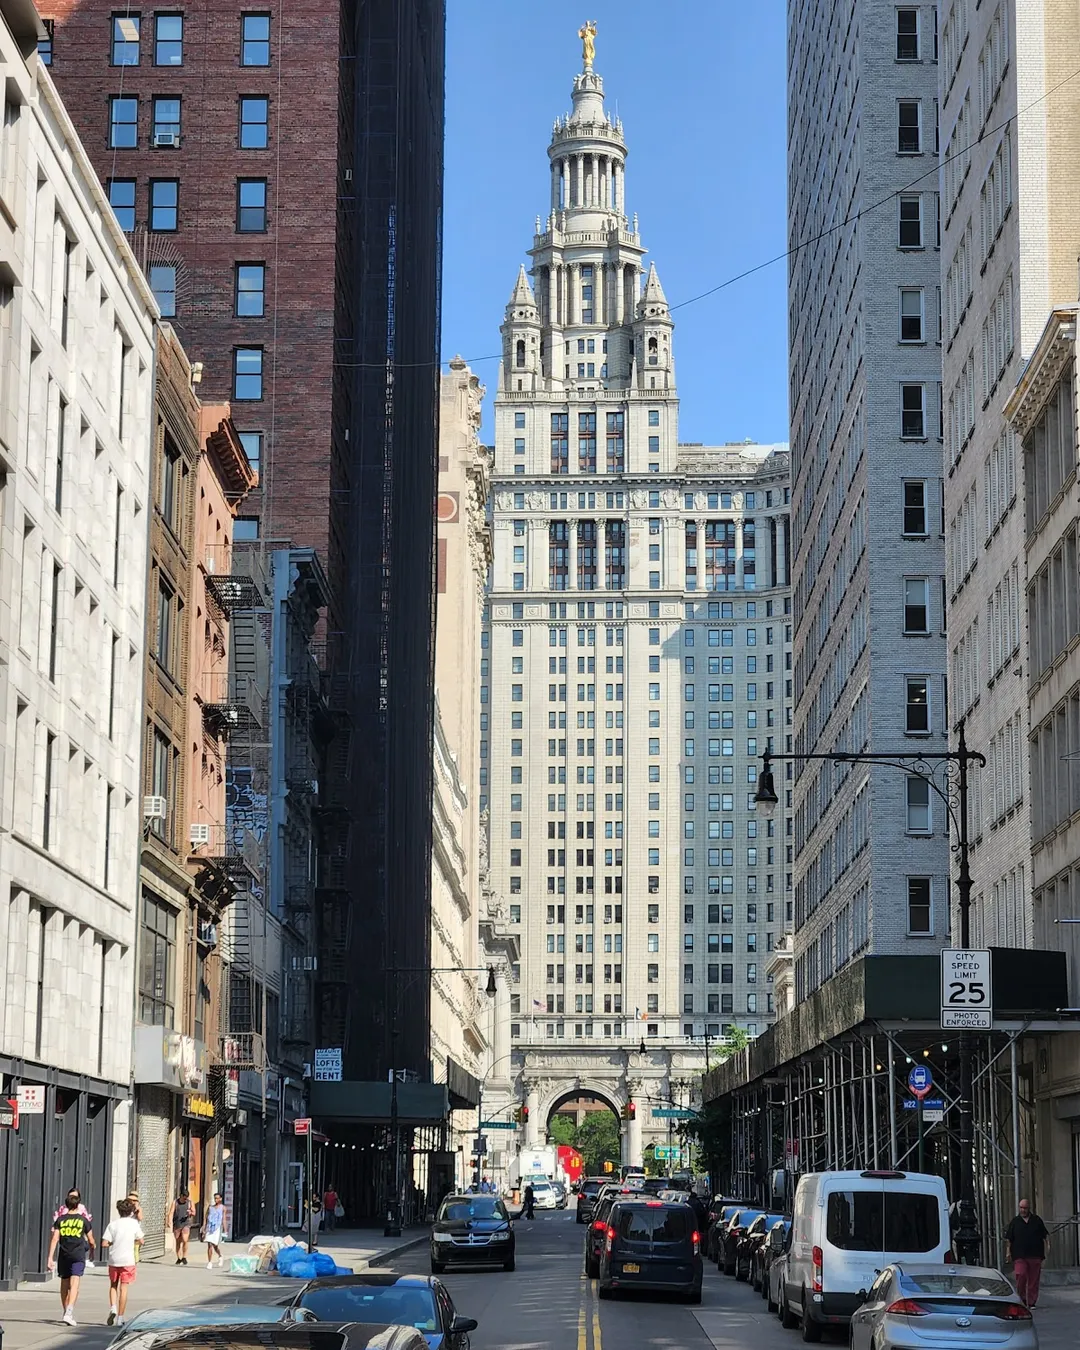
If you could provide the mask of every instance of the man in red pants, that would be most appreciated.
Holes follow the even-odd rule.
[[[1022,1199],[1019,1203],[1019,1213],[1010,1223],[1005,1233],[1006,1247],[1006,1262],[1013,1261],[1015,1281],[1020,1298],[1030,1308],[1035,1308],[1038,1298],[1042,1264],[1049,1252],[1049,1233],[1042,1219],[1032,1211],[1028,1200]]]

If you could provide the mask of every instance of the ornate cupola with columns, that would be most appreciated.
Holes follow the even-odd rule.
[[[621,123],[605,111],[603,79],[593,69],[594,24],[583,27],[584,67],[573,79],[571,112],[556,119],[548,150],[550,199],[504,313],[501,371],[494,403],[493,546],[481,704],[481,805],[488,811],[491,887],[505,905],[505,930],[520,943],[520,957],[509,957],[509,1065],[495,1064],[483,1097],[486,1120],[521,1122],[515,1145],[542,1144],[553,1112],[607,1109],[620,1121],[622,1161],[679,1161],[676,1124],[691,1102],[708,1050],[736,1026],[753,1035],[771,1022],[771,995],[756,951],[769,952],[785,920],[771,827],[758,826],[744,788],[760,728],[784,726],[783,680],[756,683],[755,672],[783,668],[787,458],[762,445],[679,446],[671,310],[654,266],[645,275],[637,218],[627,213],[627,147]],[[757,617],[769,656],[724,651],[758,643]]]

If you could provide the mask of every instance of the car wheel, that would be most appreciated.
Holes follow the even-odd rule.
[[[788,1330],[793,1329],[798,1325],[798,1320],[792,1311],[785,1292],[781,1289],[779,1312],[780,1320],[783,1327]]]
[[[430,1265],[431,1273],[434,1274],[440,1275],[444,1273],[446,1269],[446,1263],[438,1262],[432,1258]]]
[[[598,1297],[602,1300],[611,1299],[613,1296],[613,1291],[611,1288],[600,1285],[598,1288]]]
[[[503,1265],[503,1270],[506,1272],[513,1272],[515,1269],[516,1261],[514,1256],[511,1256]]]
[[[702,1301],[702,1292],[701,1288],[696,1288],[689,1293],[686,1297],[686,1301],[690,1304],[695,1304],[700,1305]]]
[[[599,1262],[586,1258],[586,1278],[595,1279],[599,1277]]]
[[[723,1273],[728,1276],[732,1276],[736,1274],[736,1263],[729,1263],[725,1261],[723,1264]]]
[[[772,1312],[777,1311],[777,1306],[772,1297],[771,1288],[771,1284],[766,1280],[764,1289],[764,1293],[767,1305],[767,1311]]]
[[[801,1334],[804,1342],[815,1343],[821,1341],[822,1330],[820,1325],[811,1318],[808,1311],[804,1294],[801,1322]]]
[[[576,1223],[583,1224],[584,1220],[580,1212],[576,1213]]]
[[[736,1281],[743,1282],[747,1281],[747,1274],[741,1262],[740,1263],[737,1258],[735,1265],[734,1273]]]

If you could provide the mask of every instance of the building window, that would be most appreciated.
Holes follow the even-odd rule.
[[[37,50],[41,63],[46,66],[51,66],[53,57],[54,23],[53,19],[41,19],[42,24],[45,30],[45,36],[37,42]]]
[[[176,295],[177,267],[173,264],[151,264],[149,271],[149,280],[163,318],[175,317],[176,312]]]
[[[905,682],[905,708],[906,712],[905,729],[910,734],[927,734],[930,730],[930,716],[928,692],[928,678],[923,676],[907,676]]]
[[[179,183],[177,179],[158,179],[150,181],[149,188],[150,218],[149,227],[152,231],[163,232],[175,232],[178,227],[178,205]]]
[[[258,472],[261,462],[263,435],[262,431],[244,431],[238,433],[242,446],[253,469]]]
[[[255,517],[237,517],[234,522],[233,537],[233,542],[250,542],[257,541],[259,537],[259,519]]]
[[[922,342],[924,333],[924,293],[922,289],[910,288],[902,288],[900,292],[899,318],[900,328],[900,342]]]
[[[908,893],[907,901],[908,915],[908,935],[929,936],[934,932],[933,919],[931,877],[907,877]]]
[[[241,97],[240,102],[239,142],[240,148],[266,148],[268,144],[268,99],[264,97]]]
[[[135,227],[136,179],[121,179],[113,178],[108,181],[109,200],[120,227],[124,232],[133,232]]]
[[[913,8],[905,8],[896,10],[896,60],[905,62],[918,61],[919,57],[919,11]]]
[[[241,65],[246,66],[268,66],[270,62],[270,14],[247,14],[242,16],[242,34]]]
[[[175,147],[179,145],[181,128],[181,100],[176,97],[158,97],[153,100],[153,144],[158,147]]]
[[[133,148],[137,146],[138,136],[138,99],[134,97],[123,97],[115,96],[110,99],[110,117],[109,144],[110,148]]]
[[[897,149],[899,154],[916,154],[921,152],[921,110],[919,100],[900,100],[898,104],[898,132]]]
[[[156,14],[155,19],[155,34],[154,65],[159,66],[180,66],[183,62],[183,16],[178,14]]]
[[[264,353],[262,348],[252,347],[241,347],[234,349],[234,397],[239,400],[257,400],[263,398],[263,371]]]
[[[155,643],[155,656],[160,665],[166,670],[171,670],[173,641],[173,605],[175,593],[164,579],[159,579],[158,590],[157,625]]]
[[[904,579],[904,632],[908,634],[925,634],[929,632],[928,598],[929,594],[929,582],[927,578],[916,578],[910,577]]]
[[[174,1022],[173,986],[175,965],[176,915],[165,904],[149,895],[143,895],[143,929],[140,942],[139,977],[139,1020],[147,1024],[172,1027]]]
[[[267,225],[267,183],[265,179],[240,179],[237,183],[237,232],[265,232]]]
[[[921,248],[923,243],[922,228],[921,195],[900,195],[899,200],[899,223],[898,246],[902,249],[914,249]]]
[[[140,54],[140,16],[124,16],[114,15],[111,20],[112,32],[112,65],[131,66],[139,64]]]
[[[244,317],[261,317],[265,311],[265,263],[237,263],[236,268],[235,295],[236,315]]]
[[[901,384],[901,437],[911,439],[923,439],[925,435],[925,386],[921,384]]]
[[[926,834],[931,833],[930,786],[927,780],[916,775],[909,775],[906,779],[906,793],[907,833]]]
[[[927,506],[926,483],[921,480],[906,480],[903,485],[903,532],[905,536],[923,536],[927,535]]]

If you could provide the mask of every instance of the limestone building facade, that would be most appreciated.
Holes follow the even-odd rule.
[[[623,125],[605,111],[603,83],[588,61],[573,82],[572,112],[556,120],[549,151],[550,199],[530,247],[532,281],[522,266],[502,324],[503,352],[495,403],[494,540],[481,712],[482,802],[489,815],[491,884],[521,945],[510,988],[511,1100],[530,1109],[522,1143],[542,1139],[550,1112],[578,1094],[596,1096],[623,1116],[623,1157],[632,1162],[668,1131],[650,1112],[674,1096],[674,1082],[703,1067],[709,1045],[736,1024],[755,1034],[773,1019],[765,955],[783,933],[789,905],[788,816],[759,822],[753,799],[760,754],[790,735],[789,477],[784,446],[679,444],[672,315],[654,265],[642,285],[644,245],[626,195]]]
[[[4,65],[0,243],[0,929],[4,963],[0,1012],[0,1097],[25,1097],[19,1128],[0,1131],[0,1280],[9,1288],[26,1274],[44,1273],[51,1215],[69,1186],[78,1185],[94,1215],[105,1214],[127,1189],[131,1124],[131,1052],[138,924],[138,860],[143,818],[140,750],[155,303],[35,47],[44,32],[32,4],[5,0],[0,5],[0,59]]]
[[[789,358],[793,514],[794,753],[821,754],[836,750],[934,753],[947,747],[945,623],[940,401],[939,260],[936,231],[938,142],[934,6],[902,10],[883,0],[812,0],[789,6],[788,80]],[[947,814],[927,782],[891,768],[816,762],[785,766],[794,809],[795,999],[804,999],[858,954],[933,951],[943,946],[949,930]],[[885,198],[892,206],[864,210]]]

